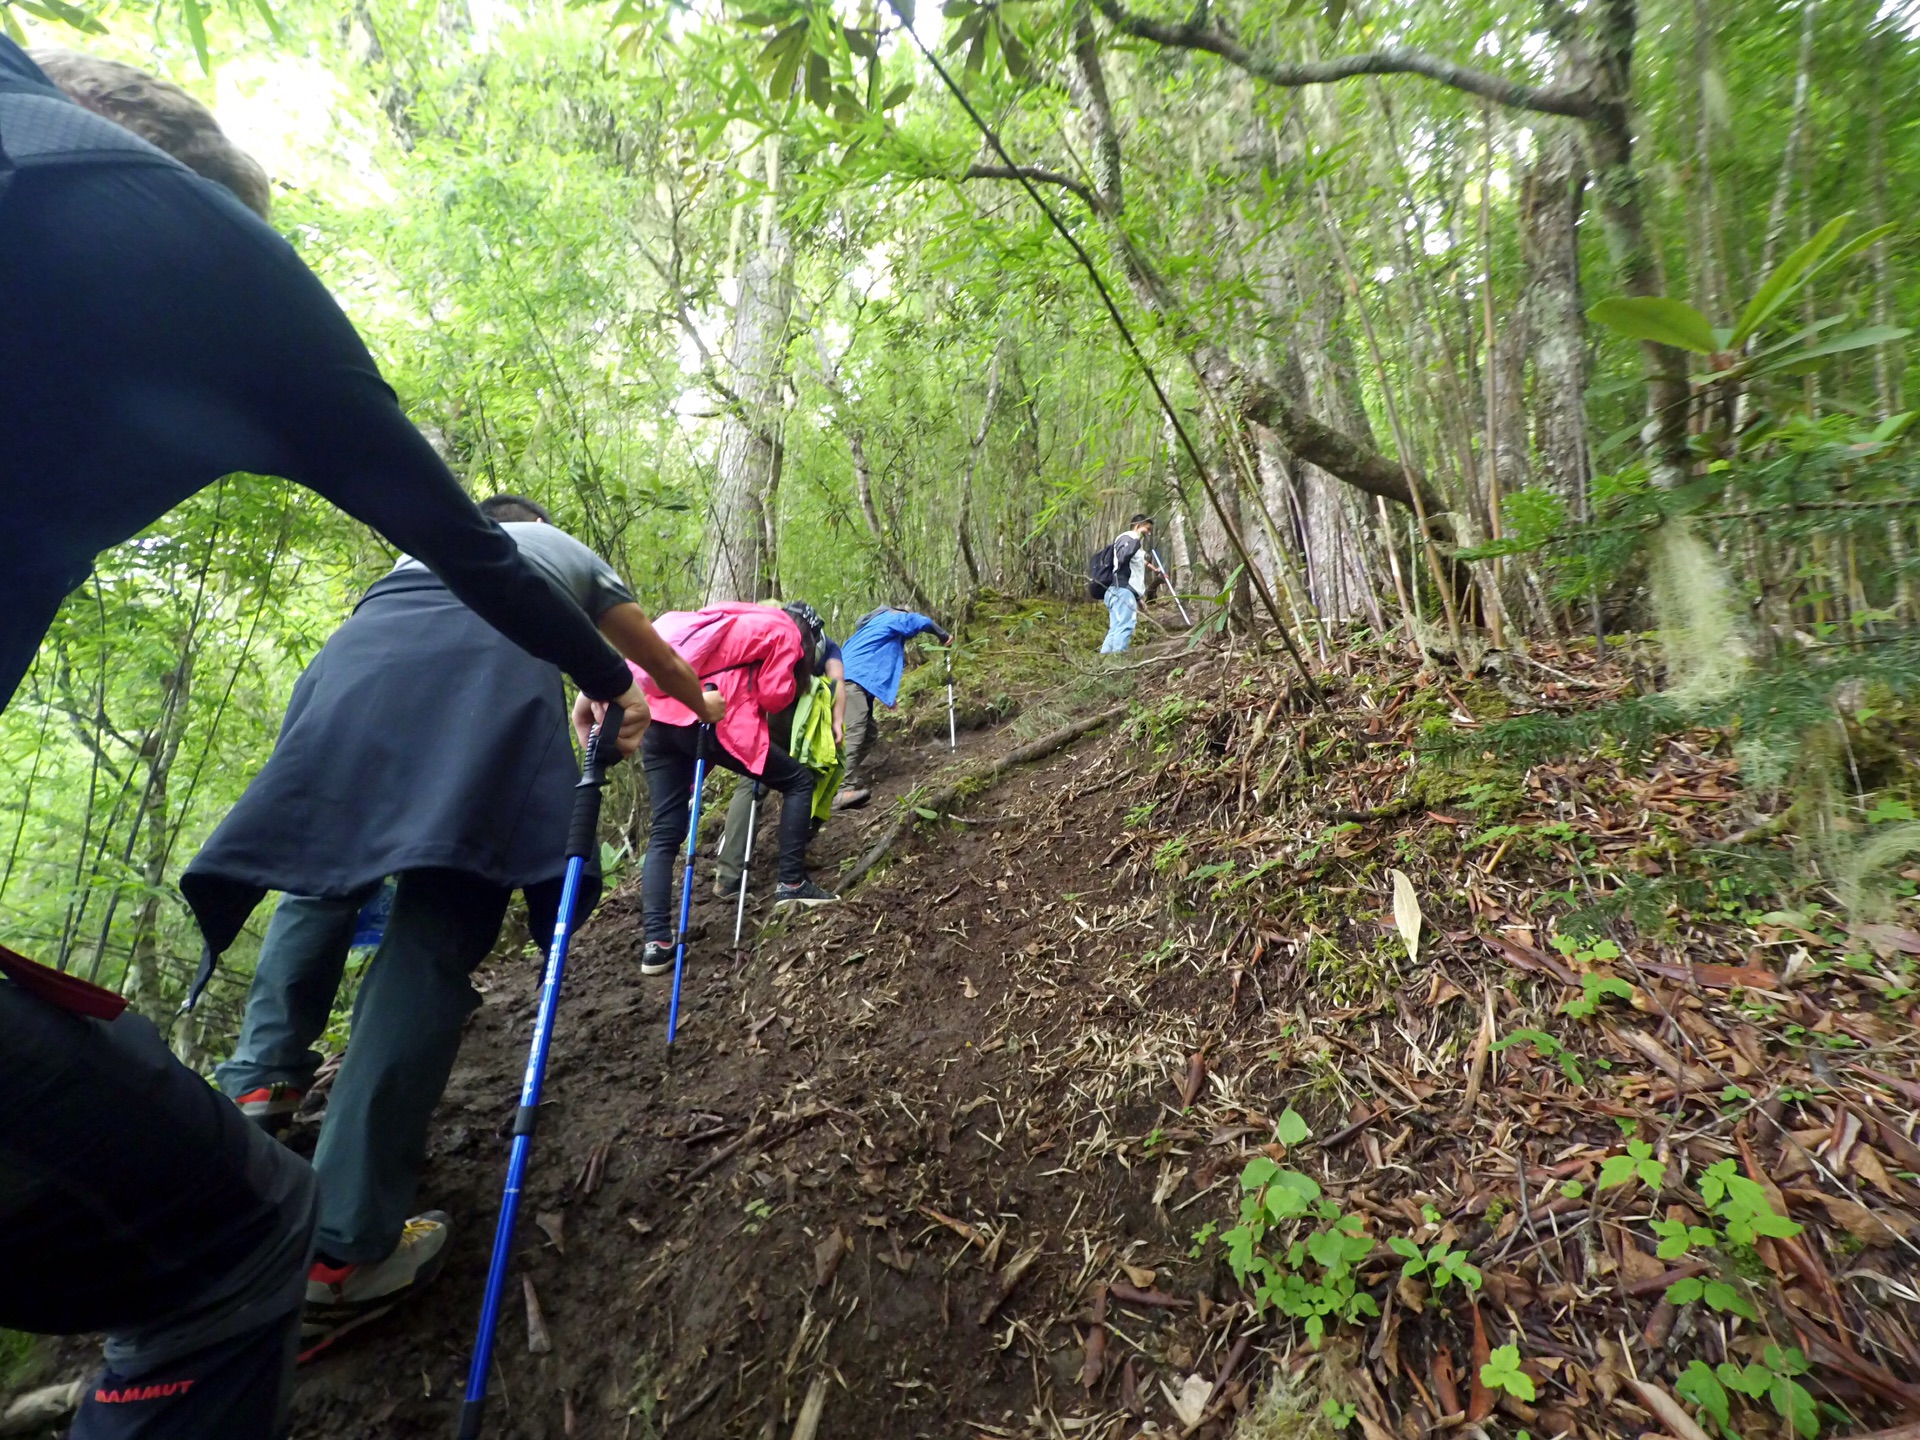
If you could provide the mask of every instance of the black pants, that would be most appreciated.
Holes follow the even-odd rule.
[[[675,854],[684,848],[689,824],[691,792],[699,740],[705,728],[655,723],[645,731],[640,756],[652,806],[651,829],[642,880],[644,933],[647,940],[665,941],[673,938],[673,882]],[[756,778],[783,796],[779,829],[779,882],[788,885],[806,880],[805,851],[812,834],[811,803],[817,775],[777,745],[770,745],[764,772]],[[752,773],[709,735],[707,760],[746,777]]]
[[[130,1012],[111,1023],[75,1016],[0,980],[0,1327],[52,1335],[107,1331],[106,1372],[85,1393],[72,1440],[267,1440],[282,1436],[315,1214],[315,1183],[309,1166],[244,1120],[234,1106],[173,1057],[151,1024]]]

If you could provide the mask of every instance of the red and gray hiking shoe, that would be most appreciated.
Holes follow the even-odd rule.
[[[306,1092],[286,1084],[277,1083],[254,1089],[233,1098],[234,1102],[245,1117],[276,1139],[283,1141],[292,1130],[294,1119],[301,1107]]]
[[[870,789],[864,786],[851,786],[839,789],[832,802],[832,809],[836,811],[855,808],[865,805],[869,800],[871,793]]]
[[[407,1221],[396,1249],[382,1261],[338,1265],[319,1259],[310,1267],[302,1326],[300,1360],[303,1364],[349,1332],[384,1314],[425,1286],[438,1274],[450,1232],[451,1218],[443,1212],[430,1211]]]

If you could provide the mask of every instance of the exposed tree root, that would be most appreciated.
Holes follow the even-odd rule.
[[[939,810],[954,803],[965,788],[994,780],[1018,766],[1044,759],[1089,733],[1126,714],[1131,705],[1122,703],[1100,713],[1077,720],[1036,740],[1012,750],[982,770],[973,771],[922,801],[920,808]],[[908,807],[899,819],[858,861],[840,881],[839,888],[842,893],[850,890],[909,833],[917,817],[914,807]]]

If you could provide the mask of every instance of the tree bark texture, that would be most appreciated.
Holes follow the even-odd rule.
[[[706,603],[762,600],[771,594],[768,538],[772,495],[778,482],[781,416],[792,300],[793,251],[785,235],[776,225],[766,246],[757,247],[741,269],[729,357],[730,387],[741,401],[722,421],[705,549]]]
[[[1521,306],[1531,339],[1536,450],[1540,479],[1565,502],[1569,515],[1583,519],[1587,515],[1586,389],[1586,333],[1580,281],[1578,221],[1587,171],[1575,132],[1566,125],[1544,125],[1536,132],[1537,154],[1521,186],[1522,249],[1525,272]]]

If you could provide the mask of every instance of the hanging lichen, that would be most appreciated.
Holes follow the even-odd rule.
[[[1651,597],[1667,668],[1666,692],[1685,710],[1704,705],[1730,695],[1751,666],[1752,649],[1741,627],[1732,589],[1724,567],[1711,547],[1702,542],[1685,519],[1671,517],[1652,535],[1649,547]]]

